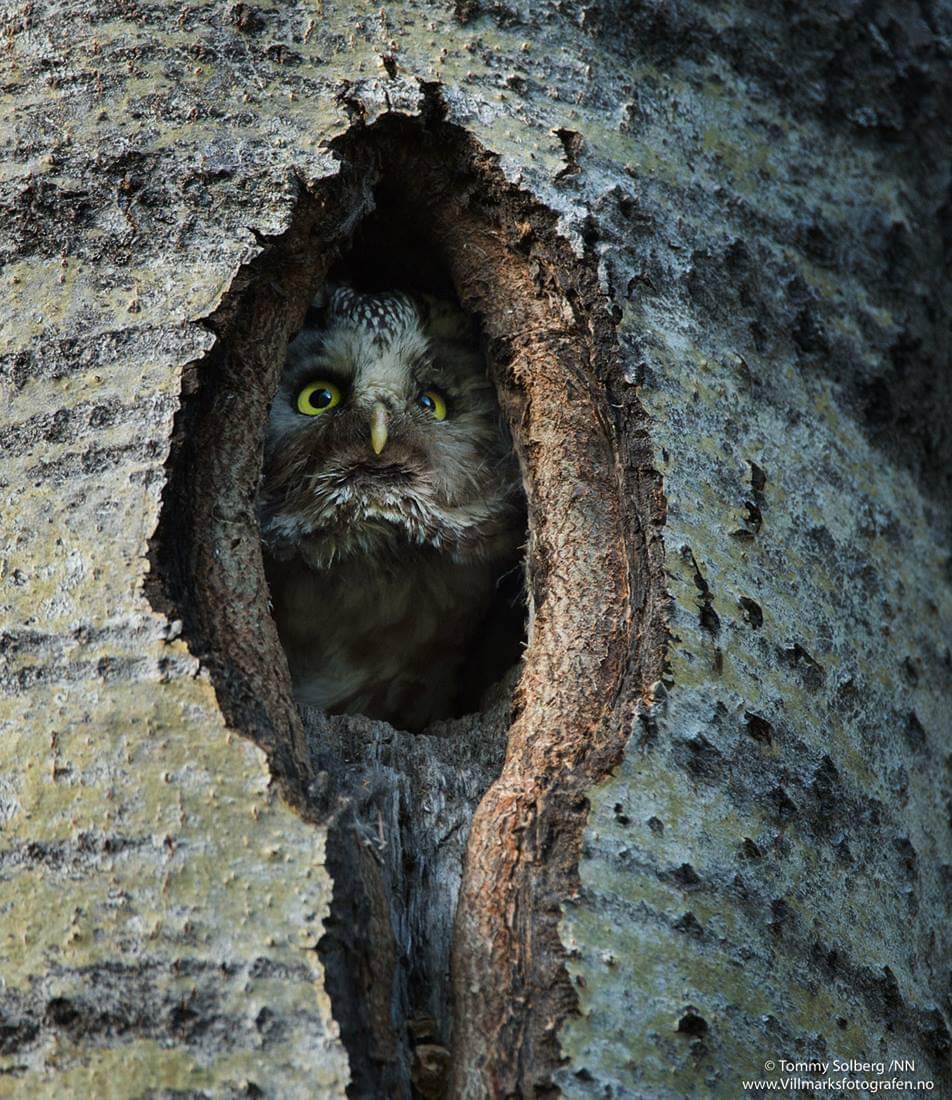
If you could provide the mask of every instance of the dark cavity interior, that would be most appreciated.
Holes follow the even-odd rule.
[[[410,185],[413,180],[385,171],[373,181],[373,207],[359,224],[326,275],[326,285],[345,284],[360,292],[377,293],[396,291],[433,296],[459,305],[456,289],[439,242],[428,229],[426,191]],[[525,644],[525,586],[521,551],[498,564],[494,602],[473,635],[454,698],[435,718],[454,719],[482,709],[492,688],[518,663]],[[382,715],[369,706],[365,712],[372,718],[388,717],[397,728],[420,732],[411,710],[394,716]],[[382,467],[368,449],[368,463],[383,477]],[[480,332],[479,341],[482,354],[488,358],[486,343]],[[370,558],[365,564],[368,572],[377,568]],[[269,571],[282,568],[279,563],[269,566]],[[331,706],[330,713],[346,712],[345,707],[339,711]],[[481,319],[474,317],[478,330]]]

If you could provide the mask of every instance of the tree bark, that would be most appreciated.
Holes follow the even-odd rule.
[[[590,3],[363,6],[41,2],[8,4],[2,22],[5,100],[0,371],[0,1096],[735,1096],[789,1062],[884,1062],[852,1076],[950,1082],[948,750],[952,573],[948,548],[952,421],[949,345],[949,12],[946,6]],[[254,514],[263,420],[284,351],[312,292],[356,247],[395,272],[438,255],[463,303],[480,317],[526,481],[528,644],[520,670],[474,715],[415,736],[366,720],[297,713],[268,607]]]

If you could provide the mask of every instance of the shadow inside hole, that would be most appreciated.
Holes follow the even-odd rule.
[[[474,399],[465,390],[447,392],[450,424],[429,422],[415,410],[393,409],[387,448],[378,456],[371,445],[370,418],[379,369],[397,345],[367,337],[356,352],[325,352],[340,331],[357,332],[358,313],[333,309],[335,287],[350,288],[362,309],[369,295],[409,294],[419,305],[428,335],[428,314],[448,304],[463,317],[439,243],[427,229],[425,194],[383,177],[375,190],[373,211],[359,222],[347,252],[331,267],[324,286],[291,348],[309,347],[290,356],[285,369],[293,384],[279,386],[270,418],[276,433],[290,423],[287,439],[265,448],[262,506],[265,564],[275,620],[288,657],[295,695],[303,705],[317,705],[331,714],[361,714],[413,732],[484,709],[496,696],[492,690],[519,661],[525,644],[524,544],[527,512],[518,467],[495,397]],[[460,542],[458,550],[444,527],[422,541],[419,532],[389,520],[386,544],[363,547],[364,509],[385,491],[398,491],[384,480],[388,461],[399,479],[413,469],[405,505],[408,515],[434,504],[433,515],[441,516],[443,501],[426,486],[456,476],[459,490],[470,481],[507,478],[514,485],[507,498],[508,545],[504,552],[488,549],[502,537],[494,530],[485,536],[485,554]],[[276,524],[269,514],[298,490],[285,487],[277,505],[269,487],[281,473],[291,447],[295,464],[315,487],[302,506],[324,508],[298,546],[268,539]],[[500,463],[495,442],[466,452],[468,467],[459,462],[462,450],[441,452],[441,432],[462,433],[463,418],[490,413],[508,458]],[[339,383],[340,404],[317,417],[302,416],[294,404],[303,387],[328,377]],[[455,357],[452,344],[435,336],[429,341],[437,379]],[[477,318],[469,317],[471,343],[484,372],[490,366]],[[488,484],[485,497],[460,495],[469,513],[490,504],[497,485]],[[343,528],[339,549],[325,550],[326,532]],[[454,664],[449,693],[439,684]],[[406,392],[429,384],[421,374]],[[416,370],[409,355],[399,369]],[[366,490],[362,479],[376,479]]]

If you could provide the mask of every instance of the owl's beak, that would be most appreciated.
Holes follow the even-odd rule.
[[[371,413],[370,424],[371,443],[374,453],[380,455],[386,444],[388,436],[387,410],[381,402],[376,402],[373,406]]]

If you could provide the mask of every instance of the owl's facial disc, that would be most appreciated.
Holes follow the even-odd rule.
[[[301,554],[318,569],[352,555],[399,554],[407,546],[427,546],[462,558],[492,554],[491,543],[510,527],[518,511],[515,467],[481,354],[471,331],[462,324],[451,332],[434,326],[437,313],[422,312],[404,295],[364,295],[338,290],[320,327],[305,328],[290,345],[284,374],[271,411],[260,502],[262,535],[276,557]]]

